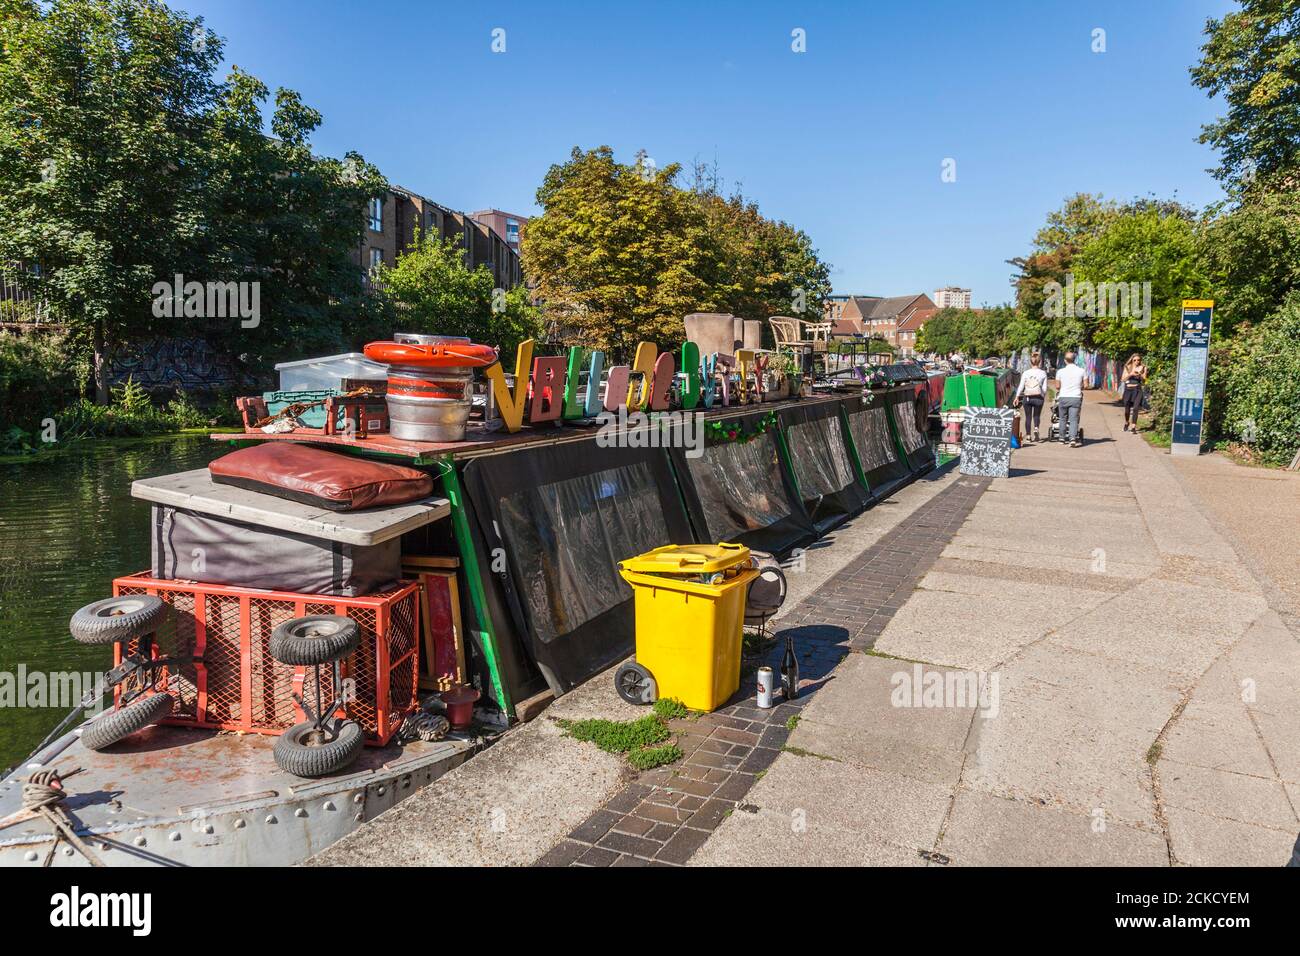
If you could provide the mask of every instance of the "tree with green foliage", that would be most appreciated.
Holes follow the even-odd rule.
[[[675,182],[681,167],[675,163],[657,170],[640,154],[632,165],[617,162],[609,146],[583,151],[575,146],[567,163],[552,165],[536,195],[543,214],[529,221],[520,245],[524,268],[561,342],[629,354],[642,339],[665,345],[681,340],[683,316],[689,312],[718,310],[723,304],[716,295],[719,255],[700,204]]]
[[[508,362],[519,342],[541,335],[540,311],[530,303],[527,289],[521,285],[508,290],[497,290],[492,271],[482,262],[472,271],[465,266],[463,247],[458,239],[441,240],[435,236],[417,235],[415,243],[390,266],[381,267],[375,277],[379,296],[385,307],[384,314],[392,328],[410,332],[468,336],[477,342],[498,346]]]
[[[221,40],[198,19],[174,11],[156,0],[0,0],[0,261],[24,263],[16,276],[50,303],[52,313],[72,330],[72,346],[93,355],[94,394],[101,404],[108,402],[107,359],[116,348],[160,335],[201,334],[254,367],[342,343],[348,322],[362,305],[360,273],[350,257],[363,235],[365,201],[386,187],[378,172],[353,155],[343,162],[313,157],[308,138],[321,119],[290,90],[277,91],[271,138],[265,135],[260,105],[269,95],[265,85],[237,70],[224,85],[215,78],[224,53]],[[175,318],[157,315],[155,286],[180,274],[187,283],[259,282],[260,304],[256,323],[207,315]]]
[[[52,310],[94,354],[95,390],[101,403],[109,399],[104,367],[109,348],[151,331],[150,288],[160,277],[193,267],[196,241],[204,227],[203,181],[204,117],[218,99],[219,89],[212,77],[222,57],[221,43],[201,22],[145,0],[55,0],[46,6],[29,0],[0,0],[0,260],[40,267],[39,279],[25,269],[16,274],[49,301]]]
[[[808,236],[790,224],[763,217],[756,204],[737,193],[723,198],[716,177],[702,178],[698,167],[692,189],[677,186],[678,164],[656,169],[640,153],[633,165],[618,164],[608,146],[584,152],[575,147],[567,164],[552,166],[536,196],[544,214],[530,221],[523,237],[524,267],[563,342],[629,353],[638,341],[649,340],[665,347],[682,339],[684,315],[699,311],[727,311],[748,318],[788,315],[819,321],[824,297],[830,293],[829,267],[820,259]]]
[[[1218,19],[1207,19],[1201,61],[1190,70],[1194,84],[1211,96],[1222,96],[1227,103],[1227,114],[1203,127],[1199,142],[1210,144],[1221,153],[1221,164],[1213,173],[1233,191],[1247,192],[1289,179],[1293,189],[1300,166],[1300,4],[1293,0],[1242,0],[1241,8]]]
[[[808,235],[790,224],[763,216],[756,202],[746,199],[737,188],[729,197],[722,196],[717,171],[709,171],[697,164],[692,189],[703,209],[710,234],[719,245],[718,294],[728,312],[748,318],[766,318],[773,315],[784,315],[809,321],[822,321],[822,301],[832,292],[828,265],[820,259]]]
[[[1016,311],[1009,303],[997,306],[968,309],[948,307],[939,310],[925,322],[918,333],[916,351],[947,355],[957,351],[970,358],[984,358],[1005,355],[1019,345],[1011,340],[1009,332],[1016,318]]]
[[[1212,296],[1216,302],[1215,326],[1223,335],[1246,323],[1257,324],[1273,314],[1290,294],[1300,289],[1300,191],[1293,189],[1255,190],[1247,200],[1207,218],[1197,233],[1198,252],[1210,281]]]
[[[1054,283],[1063,286],[1069,281],[1074,260],[1086,243],[1101,233],[1120,212],[1119,204],[1100,195],[1077,193],[1067,198],[1060,208],[1048,213],[1046,224],[1035,233],[1031,254],[1007,260],[1019,272],[1012,280],[1016,288],[1016,347],[1029,346],[1063,348],[1079,343],[1083,330],[1074,315],[1053,315],[1046,307],[1050,285]]]
[[[338,351],[372,337],[380,324],[354,256],[364,233],[367,202],[387,192],[388,184],[376,168],[353,151],[340,160],[314,155],[309,138],[323,119],[292,90],[277,89],[269,122],[271,136],[265,135],[263,107],[272,95],[263,82],[235,67],[223,88],[208,123],[204,154],[206,226],[200,247],[201,272],[195,278],[259,283],[261,318],[254,324],[208,317],[206,334],[224,353],[239,357],[248,373],[255,374],[280,361]]]
[[[1121,359],[1134,351],[1143,353],[1155,373],[1175,360],[1182,299],[1205,297],[1209,286],[1198,259],[1191,211],[1153,206],[1131,207],[1111,221],[1102,233],[1086,243],[1074,261],[1074,284],[1076,291],[1089,282],[1095,294],[1091,302],[1076,305],[1076,314],[1082,325],[1082,344]],[[1101,293],[1105,287],[1115,288],[1119,284],[1138,293],[1128,302],[1119,301],[1124,297]],[[1145,287],[1150,289],[1149,316],[1146,312]]]

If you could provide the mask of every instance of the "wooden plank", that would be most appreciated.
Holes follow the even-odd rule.
[[[403,573],[414,573],[422,586],[421,619],[425,634],[420,686],[425,689],[444,690],[465,682],[466,674],[463,634],[460,616],[457,575],[455,571],[433,570],[407,567]]]
[[[207,468],[138,480],[132,483],[132,495],[143,500],[264,527],[360,546],[377,544],[447,516],[451,510],[446,498],[430,497],[409,503],[347,512],[338,512],[228,485],[213,483]]]
[[[540,714],[554,699],[554,692],[549,689],[516,704],[516,716],[522,722],[527,722]]]
[[[460,565],[460,559],[455,556],[427,555],[402,555],[402,564],[417,568],[450,569],[458,569]]]

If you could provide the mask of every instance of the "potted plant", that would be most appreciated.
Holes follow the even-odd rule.
[[[770,383],[767,390],[768,400],[775,400],[787,397],[792,394],[798,395],[798,385],[799,371],[796,358],[790,351],[778,350],[770,356],[766,372]]]

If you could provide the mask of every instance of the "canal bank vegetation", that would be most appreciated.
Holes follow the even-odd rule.
[[[227,396],[214,397],[211,409],[201,408],[192,397],[179,390],[160,404],[133,378],[111,389],[109,404],[99,405],[85,397],[90,377],[90,365],[85,356],[78,356],[65,333],[23,337],[0,331],[0,460],[16,461],[68,450],[72,445],[91,439],[144,437],[236,426],[236,415]]]

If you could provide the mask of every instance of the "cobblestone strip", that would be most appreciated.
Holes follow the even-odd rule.
[[[535,864],[539,866],[660,866],[685,864],[729,813],[751,810],[743,800],[757,778],[774,762],[789,735],[796,715],[851,650],[867,650],[952,538],[987,487],[990,480],[962,476],[865,550],[782,618],[778,639],[760,662],[779,668],[786,633],[793,633],[800,660],[801,697],[766,710],[755,707],[750,667],[734,700],[712,714],[668,722],[684,755],[680,762],[644,773],[589,817]]]

